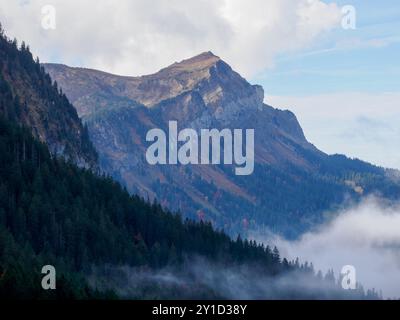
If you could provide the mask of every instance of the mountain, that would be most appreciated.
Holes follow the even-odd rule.
[[[165,207],[183,212],[189,217],[209,221],[230,233],[245,233],[250,229],[266,227],[289,237],[297,235],[325,219],[324,213],[328,210],[337,208],[350,199],[356,201],[361,197],[373,192],[378,192],[387,197],[397,197],[400,193],[399,183],[390,178],[387,170],[339,155],[329,156],[308,142],[294,114],[287,110],[279,110],[265,104],[263,88],[249,83],[237,73],[225,62],[209,51],[172,65],[154,74],[138,77],[118,76],[99,71],[54,64],[45,64],[45,69],[60,85],[88,127],[91,139],[98,151],[102,169],[124,184],[130,191],[151,199],[156,199]],[[169,121],[177,121],[178,129],[193,128],[199,133],[201,129],[254,129],[255,138],[254,159],[254,173],[246,176],[235,175],[234,165],[149,165],[145,157],[147,148],[146,135],[150,129],[160,128],[167,132]]]
[[[83,126],[74,108],[63,93],[59,89],[56,83],[52,83],[52,80],[38,61],[34,61],[28,47],[23,41],[19,49],[16,40],[12,41],[7,39],[0,27],[0,114],[7,118],[31,129],[34,136],[48,145],[53,155],[64,157],[84,167],[95,167],[97,162],[97,154],[89,138],[87,128]]]

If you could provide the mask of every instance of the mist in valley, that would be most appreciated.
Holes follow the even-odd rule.
[[[257,241],[267,243],[274,243],[279,249],[282,256],[292,260],[298,257],[303,261],[312,261],[316,269],[325,272],[333,267],[336,276],[339,275],[343,266],[348,265],[354,266],[356,270],[356,280],[366,288],[374,288],[378,291],[382,290],[383,298],[400,298],[400,204],[390,204],[377,197],[369,197],[361,203],[336,214],[334,218],[314,230],[302,235],[297,241],[290,241],[270,233],[266,230],[258,230],[251,233],[251,237]]]

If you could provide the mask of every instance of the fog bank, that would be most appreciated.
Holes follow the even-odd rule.
[[[366,288],[374,288],[382,291],[385,298],[400,298],[400,205],[390,206],[376,198],[369,198],[358,205],[339,213],[333,220],[302,236],[299,240],[291,241],[273,235],[265,231],[252,232],[251,238],[261,242],[277,244],[282,256],[292,259],[299,257],[301,261],[309,261],[313,263],[316,270],[320,269],[324,272],[333,267],[337,278],[343,266],[352,264],[356,269],[357,280]]]

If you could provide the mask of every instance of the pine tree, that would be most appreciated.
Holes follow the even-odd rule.
[[[272,256],[273,254],[273,258],[276,262],[280,262],[280,254],[278,248],[275,246],[273,250]]]

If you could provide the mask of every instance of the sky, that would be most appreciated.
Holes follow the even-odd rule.
[[[265,90],[265,103],[295,112],[308,139],[326,153],[342,153],[388,167],[400,168],[400,126],[400,66],[398,62],[400,54],[400,2],[393,0],[374,1],[370,0],[327,1],[317,0],[200,0],[196,1],[176,0],[100,0],[96,1],[68,0],[0,0],[0,20],[8,35],[26,41],[34,54],[39,56],[42,62],[55,62],[98,69],[122,75],[139,75],[152,73],[174,62],[211,50],[254,84],[261,84]],[[349,15],[341,10],[349,4],[355,11],[354,29],[342,27]]]
[[[251,79],[253,81],[262,84],[266,91],[266,102],[277,107],[290,109],[295,113],[303,127],[307,138],[319,148],[328,153],[343,153],[349,156],[363,159],[378,165],[400,169],[400,66],[399,62],[400,52],[400,3],[396,1],[362,1],[345,1],[335,2],[340,6],[351,3],[356,9],[356,30],[333,29],[329,34],[325,34],[307,48],[296,53],[282,54],[276,57],[274,68],[261,73]]]

